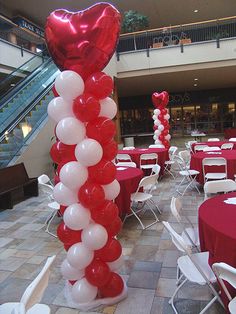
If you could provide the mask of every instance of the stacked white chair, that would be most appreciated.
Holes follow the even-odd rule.
[[[208,138],[208,142],[219,141],[221,140],[218,138]]]
[[[195,154],[197,152],[203,151],[206,147],[210,147],[208,145],[202,144],[197,144],[199,145],[195,145],[194,150]]]
[[[136,164],[133,162],[118,162],[116,165],[116,166],[121,167],[129,167],[136,168]]]
[[[204,188],[205,200],[208,198],[208,194],[227,193],[232,191],[236,191],[236,182],[230,179],[222,179],[224,180],[219,180],[209,181],[204,184]]]
[[[210,147],[206,147],[202,150],[205,152],[218,151],[222,150],[220,149],[222,148],[215,146],[210,146],[212,147],[208,146]]]
[[[232,150],[234,146],[234,144],[232,143],[225,143],[221,145],[221,150]]]
[[[11,302],[0,305],[0,314],[24,314],[22,313],[29,314],[50,314],[50,309],[47,305],[39,304],[43,296],[45,290],[48,285],[49,278],[50,272],[50,268],[56,257],[57,256],[53,256],[48,258],[43,268],[39,274],[27,288],[21,298],[19,303],[15,302]]]
[[[204,181],[205,182],[209,180],[219,180],[226,179],[227,177],[227,161],[225,158],[221,157],[216,157],[212,158],[204,158],[202,161],[202,167],[203,171]],[[224,171],[222,172],[208,172],[206,171],[206,167],[212,167],[212,166],[216,167],[220,167],[222,166],[224,167]]]
[[[123,147],[123,150],[132,150],[136,148],[134,146],[130,146],[128,147]]]
[[[165,146],[161,144],[153,144],[148,146],[150,147],[148,148],[165,148]]]
[[[218,293],[213,285],[217,280],[215,276],[208,263],[209,256],[209,252],[205,252],[197,253],[192,254],[191,250],[181,235],[180,235],[172,228],[168,222],[163,221],[163,223],[170,235],[173,243],[179,251],[186,254],[186,255],[179,257],[177,261],[177,267],[181,274],[177,279],[177,287],[168,303],[172,306],[175,313],[178,314],[178,312],[174,304],[174,299],[179,290],[185,285],[188,281],[192,283],[199,284],[200,286],[207,285],[213,294],[214,296],[204,308],[200,313],[202,314],[206,312],[214,302],[218,300],[223,307],[224,306]]]
[[[236,312],[236,297],[232,298],[224,282],[225,281],[227,281],[230,285],[236,289],[236,268],[233,267],[225,263],[221,263],[223,262],[219,263],[214,263],[212,266],[212,268],[220,284],[229,300],[228,308],[231,314],[235,314]]]

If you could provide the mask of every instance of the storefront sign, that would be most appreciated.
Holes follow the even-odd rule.
[[[44,38],[44,31],[38,27],[36,26],[32,23],[24,18],[18,16],[13,19],[15,23],[21,27],[31,31],[32,32],[43,38]]]

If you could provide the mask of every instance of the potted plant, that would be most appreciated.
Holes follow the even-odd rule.
[[[124,16],[122,26],[122,33],[127,33],[139,31],[147,29],[149,26],[149,22],[148,17],[137,12],[137,11],[130,10],[125,12],[124,11]]]

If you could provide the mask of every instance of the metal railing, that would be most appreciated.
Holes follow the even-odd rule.
[[[181,25],[171,26],[160,28],[131,33],[123,34],[120,35],[119,43],[117,49],[117,53],[148,49],[153,48],[160,48],[168,46],[178,45],[182,46],[185,44],[195,43],[196,42],[211,41],[213,40],[219,43],[220,39],[236,37],[236,16],[225,18],[220,19],[187,24]]]

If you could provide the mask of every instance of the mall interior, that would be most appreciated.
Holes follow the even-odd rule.
[[[134,146],[143,149],[154,142],[152,93],[166,91],[170,94],[168,104],[171,144],[181,149],[192,149],[184,145],[191,140],[202,139],[192,135],[203,134],[208,138],[227,139],[236,135],[236,0],[112,0],[107,2],[115,6],[120,12],[123,21],[126,11],[136,11],[148,18],[148,26],[142,29],[125,32],[122,28],[115,53],[103,71],[112,77],[114,82],[114,89],[111,96],[117,104],[118,110],[113,120],[116,126],[115,138],[120,150],[124,146]],[[48,116],[47,109],[48,103],[55,97],[52,90],[56,78],[60,73],[47,48],[44,31],[46,20],[50,13],[61,8],[74,12],[88,8],[98,2],[93,0],[50,0],[0,0],[0,170],[23,162],[30,179],[45,174],[49,176],[52,182],[56,167],[49,154],[51,147],[56,140],[55,133],[55,124]],[[182,255],[174,246],[166,230],[159,223],[145,230],[139,227],[134,217],[126,220],[119,237],[122,245],[125,263],[120,272],[127,281],[128,289],[128,296],[126,300],[116,304],[85,312],[89,313],[120,314],[146,314],[198,313],[209,301],[211,294],[207,288],[202,290],[195,283],[190,284],[191,289],[184,288],[179,294],[176,302],[177,312],[168,303],[176,282],[176,261]],[[9,302],[18,302],[27,285],[33,280],[43,266],[47,256],[57,255],[55,267],[41,303],[49,305],[52,314],[82,314],[84,311],[67,305],[63,295],[64,280],[60,273],[60,265],[65,255],[62,245],[57,239],[44,232],[44,219],[50,213],[45,196],[41,195],[15,205],[13,210],[0,211],[0,305]],[[170,222],[179,230],[176,222],[170,214],[170,201],[180,183],[177,169],[174,181],[170,175],[163,175],[154,198],[159,201],[163,211],[161,219]],[[184,194],[184,212],[190,216],[191,223],[196,228],[198,221],[197,207],[205,200],[202,185],[197,193],[194,187]],[[230,313],[216,302],[206,313]],[[56,217],[51,229],[56,230],[61,218]],[[0,179],[0,201],[4,179]],[[234,255],[234,266],[236,266],[236,259]],[[31,313],[30,311],[16,313]],[[230,129],[230,136],[226,135]],[[185,220],[183,225],[189,222]]]

